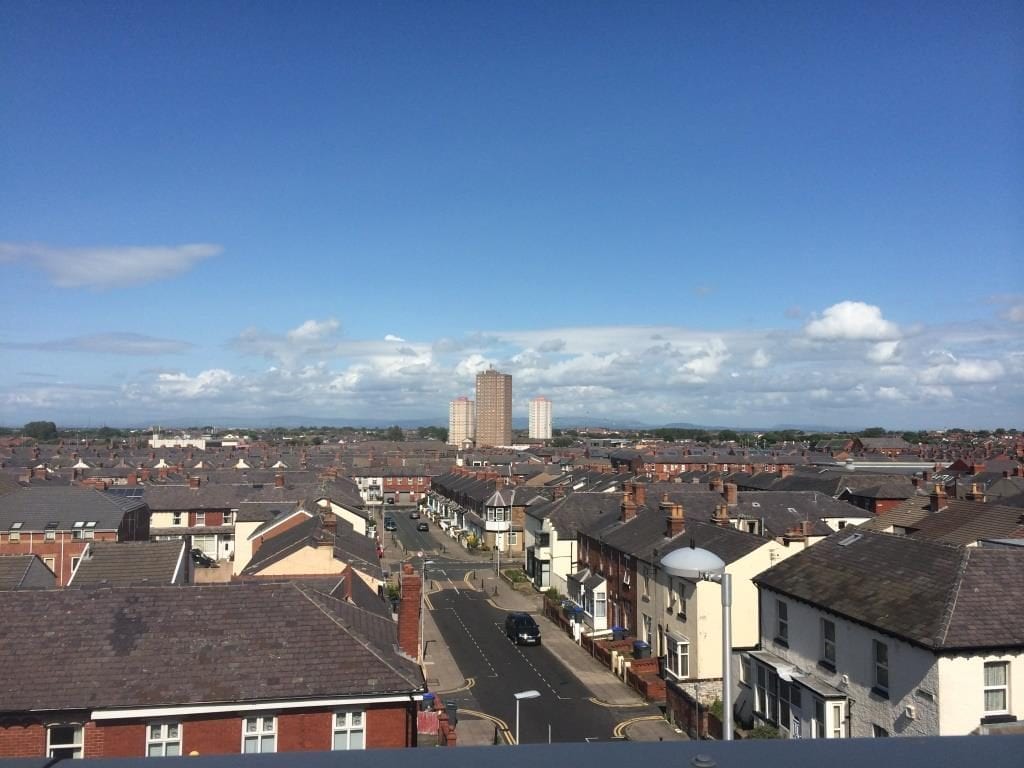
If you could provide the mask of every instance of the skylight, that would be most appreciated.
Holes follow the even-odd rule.
[[[837,543],[839,544],[837,545],[846,547],[858,541],[863,538],[863,535],[859,533],[855,533],[846,537]]]

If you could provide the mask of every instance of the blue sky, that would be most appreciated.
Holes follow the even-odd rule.
[[[783,423],[895,427],[1024,426],[1024,116],[1021,94],[1024,11],[1019,3],[197,3],[25,3],[0,0],[0,285],[0,423],[125,424],[223,417],[444,418],[449,398],[471,392],[474,372],[490,364],[513,374],[517,416],[538,393],[553,399],[555,417],[766,426]]]

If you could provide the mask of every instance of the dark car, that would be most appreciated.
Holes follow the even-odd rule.
[[[429,531],[429,525],[426,521],[422,521],[417,524],[417,531]]]
[[[198,548],[193,548],[190,553],[193,564],[200,567],[218,567],[217,562]]]
[[[419,511],[417,510],[412,510],[409,515],[410,519],[419,519],[421,516]]]
[[[516,612],[507,614],[505,621],[505,633],[508,638],[517,645],[522,644],[541,644],[541,633],[540,628],[532,616],[526,613]]]
[[[393,517],[384,517],[384,529],[387,531],[397,531],[397,524]]]

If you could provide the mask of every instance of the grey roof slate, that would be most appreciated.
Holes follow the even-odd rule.
[[[55,578],[53,574],[36,554],[25,554],[23,555],[8,555],[0,556],[0,590],[34,589],[39,588],[53,588],[55,584]]]
[[[171,584],[182,577],[181,570],[187,571],[189,564],[185,541],[117,542],[93,541],[79,563],[69,587],[84,588],[98,585],[115,586],[127,586],[147,584],[156,586]]]
[[[87,709],[218,703],[238,704],[285,699],[403,693],[423,690],[423,678],[416,664],[396,651],[396,624],[310,588],[292,582],[231,584],[188,588],[157,587],[0,593],[0,615],[4,615],[0,657],[5,673],[0,680],[0,698],[6,711]]]
[[[1024,646],[1024,612],[1006,609],[1017,604],[1024,595],[1024,548],[967,548],[859,529],[841,531],[758,575],[755,583],[924,647],[939,650]]]
[[[60,487],[27,487],[11,493],[0,495],[0,530],[8,530],[13,522],[23,522],[22,532],[44,531],[48,523],[55,522],[58,530],[71,530],[75,521],[96,521],[95,530],[117,530],[126,513],[146,507],[143,499],[113,496],[91,488],[64,486]]]

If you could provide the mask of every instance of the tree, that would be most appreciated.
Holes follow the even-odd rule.
[[[55,423],[50,421],[33,421],[24,425],[22,432],[24,436],[34,438],[39,441],[43,442],[57,439],[58,433]]]
[[[875,438],[884,437],[888,432],[882,427],[872,427],[864,430],[860,433],[860,437],[871,438]]]
[[[723,442],[735,442],[739,440],[739,434],[733,430],[726,429],[718,431],[718,439]]]
[[[557,448],[563,448],[571,446],[574,442],[572,438],[562,436],[551,439],[550,446]]]
[[[399,426],[395,425],[387,429],[384,435],[385,440],[397,442],[404,441],[405,437],[404,431]]]
[[[96,433],[96,437],[103,440],[109,440],[109,439],[122,437],[122,434],[120,430],[105,426],[98,429]]]
[[[431,426],[417,428],[417,433],[420,438],[428,439],[432,438],[446,443],[448,439],[449,433],[448,429],[444,427]]]

